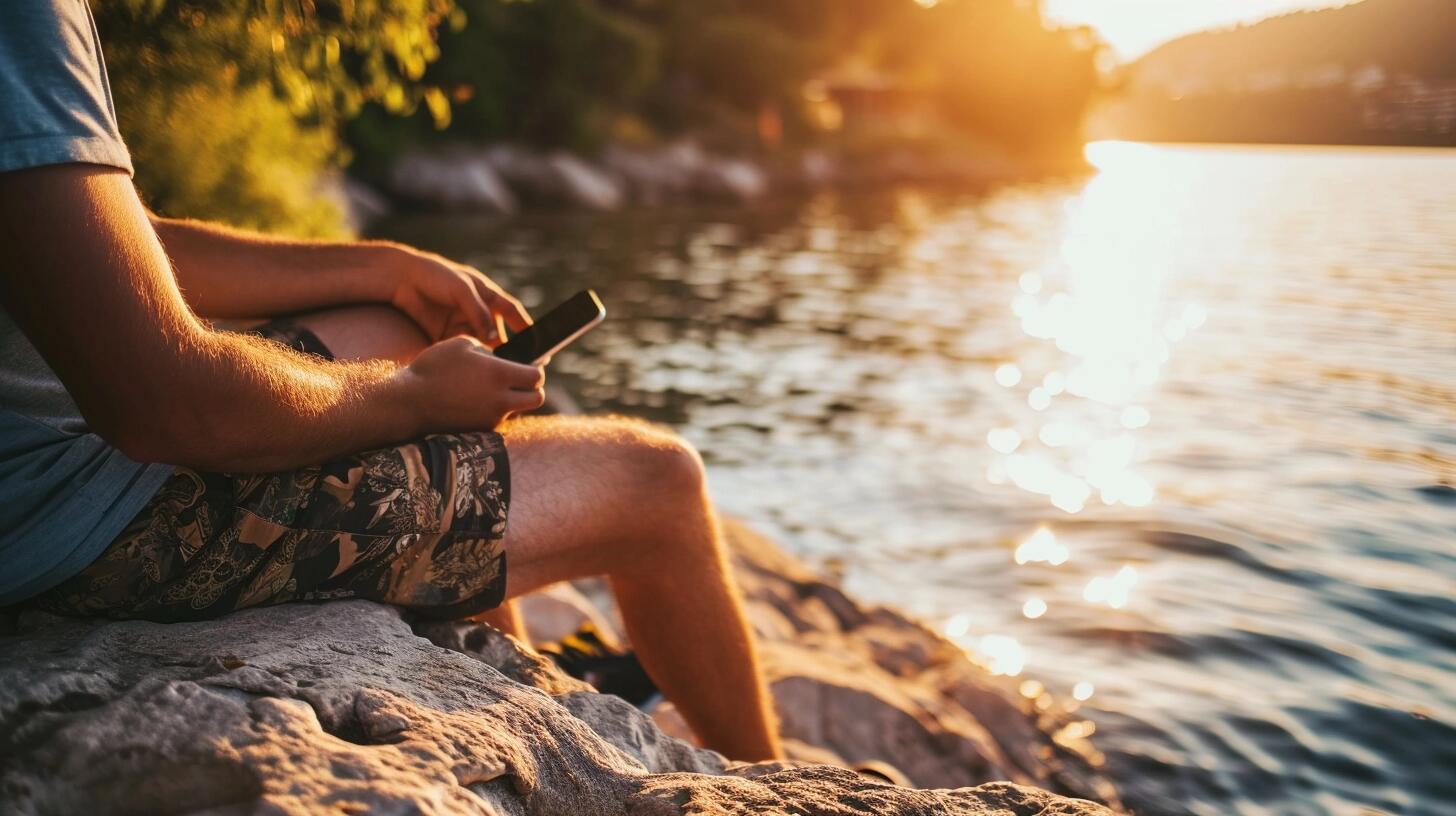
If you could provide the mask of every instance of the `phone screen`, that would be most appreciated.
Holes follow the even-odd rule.
[[[495,349],[495,355],[514,362],[538,365],[605,318],[605,308],[593,290],[583,290],[537,320],[529,327]]]

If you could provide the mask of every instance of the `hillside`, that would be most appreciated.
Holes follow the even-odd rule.
[[[1165,44],[1126,68],[1119,85],[1096,116],[1091,130],[1095,136],[1169,140],[1300,142],[1456,145],[1456,12],[1453,0],[1365,0],[1348,6],[1289,14],[1242,27],[1193,34]]]

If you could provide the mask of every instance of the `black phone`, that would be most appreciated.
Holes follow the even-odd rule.
[[[496,356],[515,362],[531,365],[540,365],[561,349],[601,322],[605,318],[606,310],[596,293],[588,289],[578,293],[547,313],[524,330],[516,334],[493,351]]]

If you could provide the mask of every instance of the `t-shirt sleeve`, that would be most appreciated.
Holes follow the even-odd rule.
[[[86,0],[3,0],[4,8],[0,13],[0,172],[44,165],[68,163],[94,163],[133,171],[131,159],[119,133],[99,39]]]

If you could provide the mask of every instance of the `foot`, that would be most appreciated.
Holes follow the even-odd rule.
[[[601,640],[592,624],[588,622],[574,633],[556,643],[544,645],[538,650],[549,657],[567,673],[590,684],[601,692],[619,696],[641,709],[648,711],[662,696],[632,651],[612,649]]]

